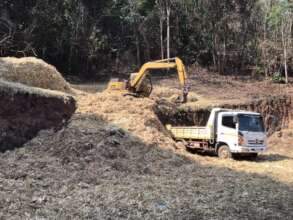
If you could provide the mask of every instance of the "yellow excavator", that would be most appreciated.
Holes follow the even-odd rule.
[[[176,57],[177,58],[173,58],[148,62],[143,65],[140,69],[138,73],[132,73],[129,80],[120,80],[116,78],[111,80],[108,85],[108,90],[113,91],[121,91],[125,93],[125,95],[132,95],[136,97],[148,97],[151,93],[153,89],[152,81],[148,74],[150,70],[169,69],[176,68],[177,70],[180,85],[182,88],[182,98],[179,98],[181,103],[187,102],[187,98],[189,90],[189,86],[187,82],[187,75],[184,64],[180,58]]]

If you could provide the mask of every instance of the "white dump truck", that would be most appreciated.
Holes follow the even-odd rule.
[[[262,152],[266,150],[266,132],[264,126],[262,117],[259,113],[237,110],[218,108],[214,108],[211,112],[206,127],[175,127],[168,125],[165,127],[171,132],[172,136],[176,141],[184,143],[186,147],[205,151],[213,151],[221,158],[229,158],[235,155],[247,155],[253,157],[257,157],[258,153]]]

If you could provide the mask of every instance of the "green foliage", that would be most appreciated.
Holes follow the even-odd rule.
[[[265,71],[264,71],[263,67],[257,65],[255,69],[255,75],[258,76],[263,76]]]
[[[77,74],[88,77],[94,76],[100,72],[120,71],[119,67],[137,65],[149,59],[157,59],[161,56],[160,45],[160,20],[161,12],[156,0],[36,0],[28,1],[24,0],[14,1],[4,0],[0,5],[6,15],[0,15],[0,17],[7,17],[15,29],[10,40],[1,44],[0,49],[2,56],[23,56],[36,55],[57,66],[59,70],[67,74]],[[162,0],[163,3],[172,2],[170,22],[171,26],[171,56],[181,56],[187,64],[197,63],[208,66],[212,65],[218,70],[242,70],[245,66],[262,65],[261,61],[260,44],[263,37],[262,28],[263,22],[268,23],[270,27],[278,26],[286,10],[292,9],[292,3],[285,0],[275,2],[279,4],[272,4],[267,15],[260,13],[264,7],[263,1],[248,0],[238,1],[225,0],[221,1],[215,0]],[[163,16],[163,43],[166,44],[166,21]],[[2,27],[0,22],[0,41],[4,38],[6,29]]]
[[[269,24],[270,25],[274,27],[280,25],[280,21],[281,22],[283,17],[288,11],[293,9],[293,3],[292,3],[287,0],[281,0],[277,1],[277,4],[276,4],[272,7],[270,12],[266,18],[266,19]]]
[[[275,72],[272,77],[272,81],[275,83],[283,83],[281,84],[285,83],[285,79],[280,72]]]

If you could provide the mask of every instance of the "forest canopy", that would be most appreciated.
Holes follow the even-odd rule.
[[[19,0],[1,0],[0,5],[0,56],[37,56],[56,66],[64,74],[81,76],[87,78],[105,75],[112,73],[124,73],[134,69],[146,61],[151,60],[179,56],[189,65],[193,64],[205,66],[222,73],[246,74],[249,70],[262,75],[271,75],[277,72],[291,74],[293,63],[292,59],[293,53],[292,38],[293,0],[287,0],[171,0]]]

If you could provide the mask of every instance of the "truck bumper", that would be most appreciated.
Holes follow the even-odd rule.
[[[239,146],[237,150],[236,150],[231,153],[257,153],[264,152],[266,149],[266,147],[264,146],[251,147]]]

